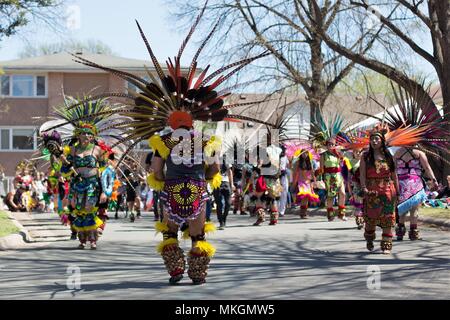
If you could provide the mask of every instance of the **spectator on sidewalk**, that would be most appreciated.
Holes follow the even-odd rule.
[[[24,203],[23,195],[27,190],[27,188],[20,182],[17,187],[15,193],[11,192],[8,193],[4,201],[5,204],[11,212],[26,212],[27,210],[26,206]]]

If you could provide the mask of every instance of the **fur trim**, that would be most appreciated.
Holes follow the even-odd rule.
[[[147,184],[154,190],[159,191],[163,190],[164,186],[164,181],[157,180],[154,174],[155,173],[151,173],[147,175]]]
[[[178,245],[178,240],[173,238],[169,238],[169,239],[162,241],[158,244],[157,248],[157,252],[161,254],[162,254],[166,246],[174,245]]]
[[[221,139],[216,136],[211,136],[204,149],[206,155],[211,157],[214,152],[218,153],[221,149],[222,142]]]
[[[207,180],[212,189],[216,189],[220,188],[221,183],[222,181],[222,177],[220,173],[221,172],[217,172],[212,178]]]
[[[207,222],[206,224],[205,222],[204,229],[204,233],[206,234],[215,232],[217,229],[216,225],[215,224],[211,222]]]
[[[214,256],[216,250],[211,244],[206,241],[202,240],[204,241],[198,241],[196,244],[195,248],[199,249],[200,251],[210,257]]]
[[[158,220],[155,224],[155,226],[156,234],[166,232],[170,231],[169,230],[169,228],[167,224],[159,221]]]
[[[161,156],[163,159],[167,159],[170,153],[170,149],[165,145],[163,141],[159,135],[154,135],[147,141],[149,141],[149,145],[153,150],[154,151],[158,151],[158,152]]]

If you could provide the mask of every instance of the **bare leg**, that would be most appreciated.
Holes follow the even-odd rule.
[[[306,219],[307,215],[307,211],[309,202],[308,199],[305,198],[301,200],[300,215],[300,216],[302,219]]]
[[[409,239],[412,240],[421,240],[421,238],[419,234],[419,231],[417,227],[418,218],[419,206],[416,206],[410,210],[410,224]]]

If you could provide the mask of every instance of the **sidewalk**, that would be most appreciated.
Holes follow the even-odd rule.
[[[27,243],[31,242],[32,240],[28,232],[17,220],[14,216],[12,212],[6,210],[2,211],[7,214],[7,216],[12,220],[10,220],[19,230],[18,232],[0,238],[0,251],[5,250],[9,250],[18,248],[22,247]]]
[[[1,238],[0,239],[0,250],[8,250],[22,247],[27,243],[44,242],[65,241],[70,239],[70,229],[66,226],[61,225],[59,217],[56,213],[38,213],[16,212],[12,212],[6,211],[8,215],[12,220],[12,222],[20,229],[19,233],[14,234]]]

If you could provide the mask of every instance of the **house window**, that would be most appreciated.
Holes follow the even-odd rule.
[[[10,94],[10,77],[8,76],[1,76],[1,95],[9,96]]]
[[[33,96],[33,76],[23,75],[12,76],[12,95],[18,97],[28,97]]]
[[[1,129],[0,144],[0,149],[3,150],[9,150],[10,148],[10,129]]]
[[[18,97],[46,97],[46,76],[22,75],[5,75],[1,77],[1,95],[5,96]]]
[[[36,79],[36,95],[39,96],[45,96],[46,94],[46,80],[44,76],[37,76]]]
[[[34,130],[32,129],[13,129],[12,132],[12,149],[17,150],[33,150],[34,148]]]
[[[31,128],[0,128],[0,151],[31,151],[36,149],[36,134],[35,129]]]

